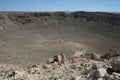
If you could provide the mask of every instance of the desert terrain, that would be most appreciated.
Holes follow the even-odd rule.
[[[55,54],[58,54],[63,53],[67,56],[69,56],[73,55],[77,48],[83,48],[90,52],[95,52],[99,54],[103,54],[106,50],[111,49],[119,49],[120,47],[120,14],[109,13],[99,12],[0,12],[0,64],[8,64],[23,65],[36,64],[41,62],[45,62],[49,57]]]

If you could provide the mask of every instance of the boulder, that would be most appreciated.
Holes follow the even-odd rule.
[[[104,76],[104,79],[107,80],[115,80],[113,76],[114,75],[110,75],[108,74]]]
[[[108,67],[110,68],[107,68],[106,70],[108,74],[112,74],[114,72],[112,68]]]
[[[38,65],[34,65],[30,67],[28,67],[28,73],[31,74],[39,74],[40,72],[40,67]]]
[[[100,55],[96,53],[92,53],[90,56],[91,59],[95,60],[99,60],[100,59]]]
[[[60,54],[58,55],[54,55],[53,60],[54,58],[54,62],[58,62],[58,64],[65,64],[66,62],[66,56],[64,54]]]
[[[47,60],[47,64],[50,64],[54,62],[54,59],[52,58],[50,58]]]
[[[73,55],[73,57],[77,58],[82,56],[85,55],[86,51],[82,49],[81,50],[77,49]]]
[[[120,80],[120,74],[119,73],[115,73],[114,71],[114,73],[110,75],[109,74],[105,75],[104,79],[105,77],[105,80]]]
[[[102,78],[106,75],[104,74],[107,74],[106,69],[102,68],[98,68],[100,69],[94,70],[87,76],[93,80],[100,79],[98,78]]]
[[[116,56],[118,57],[114,57],[109,61],[111,61],[111,65],[114,72],[116,72],[120,73],[120,56]]]
[[[4,76],[7,78],[14,78],[16,73],[15,72],[14,70],[8,70],[4,72]]]
[[[45,64],[41,67],[44,69],[50,68],[52,66],[48,64]]]
[[[17,80],[23,80],[27,78],[27,74],[25,72],[15,71],[15,75],[14,79]]]
[[[60,65],[62,61],[62,56],[60,55],[54,55],[54,62],[58,62]]]
[[[67,58],[65,54],[61,54],[62,58],[62,62],[64,65],[67,61]]]

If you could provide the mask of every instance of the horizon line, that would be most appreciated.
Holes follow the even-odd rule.
[[[4,11],[0,11],[1,12],[100,12],[111,13],[120,13],[120,11],[77,11],[79,10],[73,11],[67,11],[63,10],[63,11],[62,10],[50,11],[44,10],[46,11],[31,11],[23,10],[19,11],[15,10],[17,11],[13,10],[14,11],[10,10],[6,10]]]

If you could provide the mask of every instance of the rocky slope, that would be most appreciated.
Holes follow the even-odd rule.
[[[75,56],[67,58],[64,54],[54,55],[54,57],[47,60],[47,62],[29,66],[27,67],[20,67],[13,65],[0,65],[0,80],[120,80],[120,66],[119,68],[120,62],[120,53],[115,53],[119,55],[117,56],[113,56],[109,57],[109,59],[99,57],[97,56],[101,56],[100,55],[93,53],[83,53],[83,51],[78,51],[81,53],[76,53],[80,55],[81,56],[73,57]],[[110,52],[108,56],[112,54],[112,55],[116,55]]]

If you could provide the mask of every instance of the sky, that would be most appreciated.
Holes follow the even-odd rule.
[[[97,12],[95,11],[106,12],[120,12],[120,0],[0,0],[0,11],[31,11],[35,12],[33,11],[39,11],[37,12],[42,11],[93,11]]]

